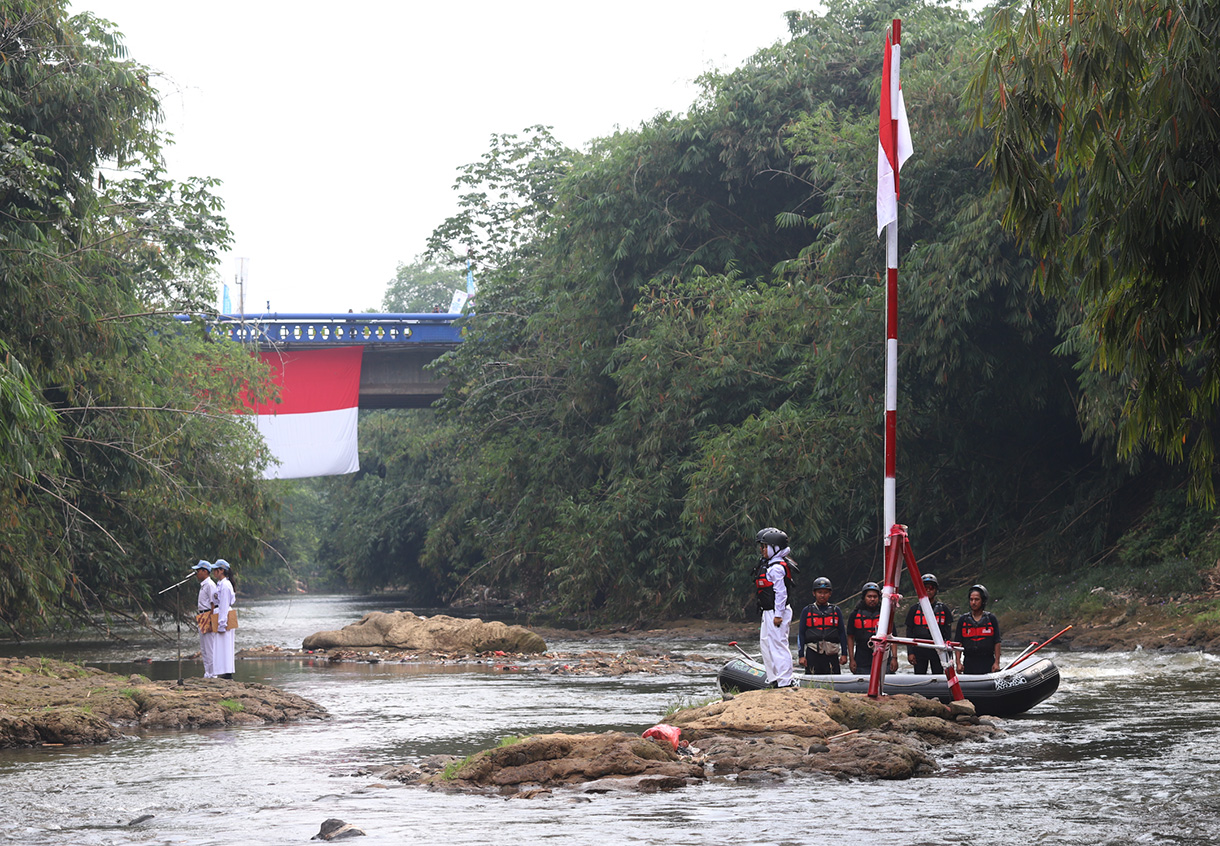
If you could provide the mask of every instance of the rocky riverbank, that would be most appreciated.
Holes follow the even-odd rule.
[[[598,734],[548,734],[516,739],[464,759],[436,756],[417,765],[383,768],[375,773],[386,779],[443,790],[535,798],[559,792],[594,793],[672,789],[724,776],[743,783],[778,779],[797,773],[818,773],[838,778],[904,779],[938,770],[938,758],[953,756],[943,747],[986,739],[1003,731],[993,722],[977,718],[970,703],[946,704],[916,696],[896,695],[874,702],[865,696],[810,689],[784,689],[728,695],[709,704],[679,710],[666,719],[676,742],[617,732]]]
[[[104,743],[124,736],[124,728],[158,728],[189,729],[281,723],[329,717],[327,711],[309,700],[267,686],[220,679],[187,679],[180,687],[176,681],[153,682],[141,675],[121,676],[84,666],[42,658],[0,659],[0,748],[11,747]]]
[[[423,618],[405,612],[369,615],[346,629],[310,636],[301,648],[293,649],[270,645],[248,647],[237,653],[240,658],[327,660],[333,662],[480,664],[508,673],[598,676],[710,672],[723,662],[723,657],[671,649],[675,641],[726,645],[737,640],[748,652],[757,653],[757,624],[720,620],[683,619],[653,624],[646,623],[580,631],[543,627],[525,628],[443,616]],[[1077,622],[1056,640],[1053,649],[1063,651],[1102,651],[1144,650],[1220,652],[1220,624],[1189,621],[1182,609],[1145,609],[1129,604],[1124,611]],[[1029,620],[1013,614],[1011,621],[1001,618],[1005,639],[1004,656],[1014,656],[1032,642],[1043,642],[1062,630],[1067,623],[1049,620]],[[604,642],[611,648],[576,652],[545,649],[546,642],[589,640]],[[614,642],[631,641],[633,649],[613,651]]]

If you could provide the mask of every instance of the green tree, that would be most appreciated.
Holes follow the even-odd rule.
[[[442,364],[456,387],[449,403],[477,446],[461,460],[477,494],[434,524],[449,537],[474,534],[489,559],[510,562],[514,579],[549,586],[577,609],[690,608],[734,600],[744,542],[761,523],[782,523],[805,543],[843,549],[876,534],[880,470],[877,433],[881,371],[869,347],[880,348],[880,247],[875,235],[872,197],[881,30],[895,9],[833,2],[824,15],[790,15],[791,42],[761,51],[736,71],[704,77],[704,94],[685,116],[661,115],[636,130],[598,140],[545,193],[555,201],[537,235],[486,279],[470,342]],[[1020,438],[1011,468],[1052,434],[1029,418],[1076,437],[1060,362],[1052,353],[1057,312],[1018,284],[1029,266],[994,227],[986,172],[976,166],[986,139],[959,130],[965,112],[958,96],[979,34],[966,12],[914,3],[900,12],[909,22],[914,117],[942,132],[921,165],[908,165],[904,195],[921,214],[906,221],[909,242],[904,337],[913,338],[906,387],[921,398],[905,411],[904,470],[937,492],[911,522],[931,536],[954,536],[966,520],[1011,513],[1026,491],[998,482],[993,460],[1006,438]],[[511,331],[483,334],[483,310],[516,316]],[[1016,392],[984,378],[1005,366],[1021,382]],[[955,495],[971,484],[979,497],[965,516]],[[979,424],[986,424],[991,453],[980,451]],[[961,402],[975,415],[960,419]]]
[[[1068,349],[1081,316],[1076,305],[1045,296],[1031,283],[1038,264],[999,223],[1005,198],[981,162],[991,141],[963,97],[983,42],[978,17],[940,3],[876,4],[833,0],[821,14],[789,14],[790,41],[761,50],[737,70],[704,76],[702,94],[685,115],[662,115],[573,154],[546,137],[495,136],[487,156],[462,171],[463,210],[433,233],[435,250],[471,245],[486,261],[465,342],[437,365],[451,383],[432,432],[387,426],[375,452],[388,471],[347,481],[335,500],[353,504],[333,526],[335,553],[360,584],[431,584],[442,599],[461,584],[498,582],[524,594],[534,607],[621,618],[696,611],[733,612],[746,605],[745,562],[757,527],[774,523],[790,530],[808,565],[846,582],[879,574],[881,545],[884,247],[876,235],[874,207],[877,104],[884,28],[895,15],[904,19],[904,82],[917,151],[903,172],[899,478],[901,518],[939,573],[972,578],[997,558],[1012,566],[1048,558],[1074,565],[1114,540],[1114,508],[1130,468],[1099,460],[1081,434],[1076,406],[1107,399],[1098,387],[1080,393]]]
[[[62,3],[10,1],[0,4],[0,240],[5,250],[0,272],[0,355],[0,453],[7,459],[0,466],[0,606],[5,623],[18,629],[57,610],[91,619],[99,612],[156,604],[156,592],[206,551],[247,565],[260,559],[259,532],[270,521],[270,508],[256,477],[264,457],[256,436],[232,415],[243,385],[261,393],[264,375],[239,346],[209,342],[201,324],[183,326],[169,315],[179,310],[201,311],[211,299],[206,270],[230,237],[209,179],[167,180],[160,167],[159,107],[145,68],[130,61],[109,25],[88,15],[68,17]],[[118,166],[119,178],[103,179],[102,162]]]
[[[1120,455],[1135,459],[1146,448],[1173,461],[1188,460],[1193,498],[1214,505],[1215,430],[1220,393],[1220,163],[1215,155],[1220,139],[1220,67],[1214,50],[1220,31],[1220,7],[1209,0],[1039,0],[1020,6],[1003,4],[992,19],[991,38],[972,90],[982,123],[992,135],[990,159],[1007,202],[1004,221],[1039,258],[1039,282],[1052,294],[1071,300],[1083,314],[1067,345],[1093,373],[1084,373],[1082,409],[1091,434],[1116,444]]]
[[[394,280],[390,281],[383,296],[382,311],[389,313],[425,313],[434,311],[437,307],[447,312],[455,290],[465,290],[464,268],[459,269],[459,263],[453,258],[443,262],[431,261],[418,255],[410,264],[399,263]]]

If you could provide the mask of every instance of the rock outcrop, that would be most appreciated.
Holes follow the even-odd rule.
[[[681,786],[705,778],[703,766],[684,758],[665,744],[631,734],[609,732],[602,734],[551,734],[532,736],[511,744],[482,752],[468,758],[452,771],[425,779],[426,783],[454,788],[490,788],[516,792],[524,785],[547,787],[587,782],[610,777],[632,777],[641,789]]]
[[[932,750],[945,744],[978,741],[1000,732],[993,724],[977,719],[968,703],[945,704],[918,696],[896,695],[873,701],[862,695],[809,689],[751,691],[700,707],[680,710],[667,719],[667,724],[682,729],[682,742],[676,750],[667,742],[613,732],[597,735],[548,734],[529,738],[452,763],[441,773],[434,767],[405,767],[386,776],[405,782],[459,790],[495,791],[519,798],[546,796],[563,787],[589,792],[657,790],[679,787],[713,776],[729,776],[740,782],[773,781],[800,772],[864,779],[904,779],[938,769]]]
[[[308,650],[331,649],[373,648],[467,654],[498,650],[517,653],[540,653],[546,650],[545,641],[537,634],[521,626],[510,626],[500,622],[485,622],[479,619],[463,619],[441,615],[422,617],[406,611],[374,612],[367,614],[358,621],[339,630],[318,632],[304,639],[303,648]]]
[[[200,728],[277,723],[328,717],[326,710],[304,698],[268,686],[217,679],[186,679],[181,686],[175,681],[154,682],[140,675],[120,676],[93,668],[41,658],[0,659],[0,747],[102,743],[122,736],[122,727],[165,728]]]

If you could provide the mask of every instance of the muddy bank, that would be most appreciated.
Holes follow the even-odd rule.
[[[916,696],[896,695],[873,701],[864,696],[823,690],[790,689],[757,691],[725,697],[707,705],[679,710],[665,720],[675,730],[672,741],[618,732],[599,734],[547,734],[515,739],[464,759],[435,757],[417,765],[381,769],[377,774],[385,778],[435,789],[530,798],[550,796],[557,791],[592,793],[673,789],[716,778],[753,782],[785,778],[798,773],[857,779],[904,779],[938,770],[938,757],[952,757],[951,745],[981,742],[1003,731],[992,721],[978,719],[969,703],[946,704]]]
[[[123,736],[124,727],[190,729],[280,723],[329,717],[325,709],[301,697],[262,684],[247,684],[221,679],[187,679],[180,687],[176,681],[153,682],[141,675],[121,676],[88,667],[42,658],[0,659],[0,747],[105,743]]]

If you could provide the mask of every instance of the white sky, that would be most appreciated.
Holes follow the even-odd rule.
[[[132,58],[156,70],[174,146],[166,153],[170,177],[217,176],[235,243],[217,269],[231,285],[239,257],[250,258],[246,311],[307,312],[339,312],[377,308],[399,262],[408,262],[421,252],[432,229],[457,209],[453,184],[457,168],[482,156],[492,133],[512,133],[537,123],[553,126],[557,139],[576,148],[619,127],[631,129],[661,111],[684,112],[697,94],[692,80],[707,69],[735,68],[758,49],[787,38],[784,10],[817,5],[797,0],[627,0],[596,6],[546,0],[435,2],[290,3],[261,0],[72,0],[73,11],[89,11],[118,25]]]

